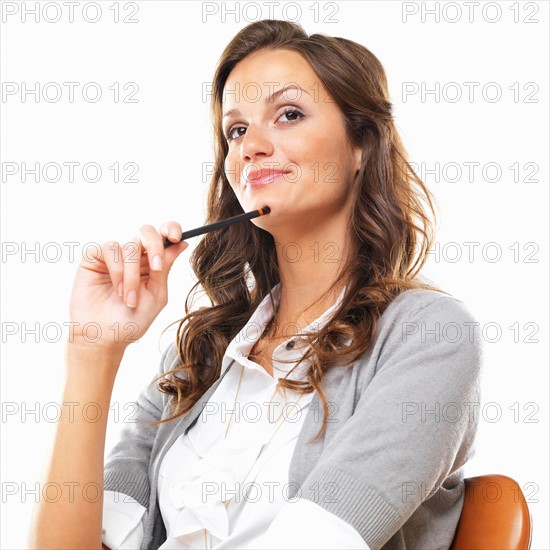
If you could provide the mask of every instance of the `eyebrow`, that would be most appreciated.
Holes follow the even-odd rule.
[[[296,85],[290,85],[277,90],[271,94],[265,99],[265,103],[269,103],[271,102],[286,91],[292,89],[299,90],[306,93],[306,94],[310,95],[308,91]],[[232,109],[227,111],[223,114],[223,118],[234,115],[238,115],[242,113],[237,109]]]

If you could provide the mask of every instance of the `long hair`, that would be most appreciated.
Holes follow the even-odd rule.
[[[318,392],[324,410],[322,427],[315,439],[325,435],[328,405],[320,383],[328,368],[343,368],[361,357],[372,344],[379,318],[395,297],[405,290],[416,288],[444,291],[415,278],[425,263],[434,238],[434,229],[425,207],[436,221],[433,197],[407,161],[407,155],[394,123],[385,72],[379,60],[365,47],[350,40],[318,34],[307,35],[300,25],[280,20],[264,20],[248,25],[238,33],[223,51],[214,75],[211,102],[215,162],[207,199],[207,224],[242,213],[242,208],[225,174],[224,165],[228,147],[222,128],[222,100],[225,83],[234,66],[250,54],[260,50],[286,49],[299,53],[307,60],[343,114],[349,143],[362,148],[362,159],[350,223],[354,250],[330,289],[345,285],[345,293],[331,320],[315,334],[306,335],[308,346],[302,360],[311,359],[303,381],[280,380],[280,386],[302,393]],[[185,302],[185,317],[178,322],[177,339],[179,365],[157,379],[159,391],[171,395],[172,416],[157,423],[172,421],[187,412],[220,376],[222,360],[227,346],[243,327],[264,298],[280,280],[278,263],[273,236],[253,224],[234,224],[222,231],[210,232],[202,238],[191,256],[191,265],[197,279]],[[193,311],[189,301],[200,285],[212,305]]]

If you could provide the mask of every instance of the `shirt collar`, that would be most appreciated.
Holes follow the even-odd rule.
[[[279,306],[281,292],[280,283],[277,283],[263,299],[248,321],[229,344],[222,362],[222,374],[234,360],[244,366],[258,368],[248,358],[250,351],[263,333],[266,326],[273,316],[274,310],[270,296],[273,298],[275,308]],[[300,332],[317,332],[329,322],[332,315],[342,302],[347,287],[344,287],[333,305]],[[274,351],[277,355],[287,358],[288,350],[293,350],[300,340],[306,340],[305,336],[296,335],[289,338],[280,344]]]

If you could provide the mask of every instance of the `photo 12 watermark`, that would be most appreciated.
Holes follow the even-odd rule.
[[[3,24],[16,23],[42,24],[69,23],[86,23],[95,24],[103,22],[131,24],[139,23],[140,3],[136,2],[117,1],[113,2],[83,2],[82,1],[38,1],[32,2],[26,1],[20,2],[6,1],[0,2],[1,20]]]
[[[83,421],[89,423],[97,423],[107,414],[109,423],[138,423],[139,406],[137,402],[128,402],[124,403],[112,402],[107,411],[97,402],[60,402],[51,401],[44,403],[36,401],[32,402],[26,401],[15,401],[3,400],[1,406],[1,420],[3,424],[14,423],[46,423],[50,424],[57,423],[63,420],[69,423],[78,423]]]
[[[537,2],[522,1],[508,2],[482,1],[442,1],[402,1],[401,6],[401,23],[408,23],[412,22],[437,24],[444,23],[450,24],[465,23],[469,24],[481,22],[489,24],[506,23],[514,23],[535,24],[540,22],[538,16],[540,9]]]
[[[494,104],[499,102],[539,104],[540,85],[536,82],[513,82],[509,83],[468,81],[459,83],[454,81],[444,82],[407,81],[402,83],[401,101],[405,104],[411,101],[418,101],[422,103],[449,103],[453,104],[480,103]]]
[[[42,82],[38,81],[30,82],[3,81],[1,88],[1,103],[47,103],[51,104],[58,103],[76,104],[81,103],[117,103],[134,104],[139,103],[139,85],[135,82],[112,82],[102,83],[94,81],[84,82],[70,81],[58,82],[54,81]]]
[[[307,18],[315,23],[336,24],[341,22],[339,17],[340,7],[338,2],[330,1],[312,2],[302,1],[298,2],[276,1],[257,2],[253,1],[247,2],[206,1],[201,3],[201,17],[202,23],[251,23],[265,19],[279,19],[291,22],[297,23]]]
[[[2,184],[29,183],[68,183],[72,184],[85,183],[115,184],[122,183],[139,183],[139,165],[135,161],[123,162],[115,161],[111,163],[92,161],[83,162],[77,161],[55,161],[41,162],[23,161],[19,162],[3,161],[0,166]]]
[[[464,419],[471,423],[477,423],[479,419],[491,424],[502,421],[508,423],[538,424],[540,419],[536,416],[540,410],[538,403],[532,401],[524,403],[515,402],[510,404],[502,404],[492,401],[486,403],[474,402],[435,402],[431,403],[408,401],[402,403],[402,423],[447,423],[454,424]]]

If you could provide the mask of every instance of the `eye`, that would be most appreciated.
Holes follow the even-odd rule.
[[[292,124],[297,122],[306,116],[300,109],[291,106],[287,106],[283,112],[279,115],[278,120],[283,116],[287,117],[287,121],[282,124]],[[234,134],[235,131],[242,130],[246,131],[246,127],[242,126],[232,126],[225,135],[226,140],[230,142],[237,138],[242,136],[245,132],[235,135]]]
[[[233,137],[233,132],[236,130],[244,130],[247,128],[240,126],[234,126],[229,129],[229,130],[225,136],[225,137],[228,142],[233,141],[233,139],[236,139],[236,137],[241,137],[239,136],[244,135],[244,133],[239,135],[235,137]]]
[[[294,122],[298,120],[299,120],[305,116],[304,114],[300,109],[292,107],[288,107],[290,108],[285,108],[285,111],[280,115],[282,116],[286,116],[291,115],[294,116],[298,117],[296,118],[289,120],[289,122]]]

